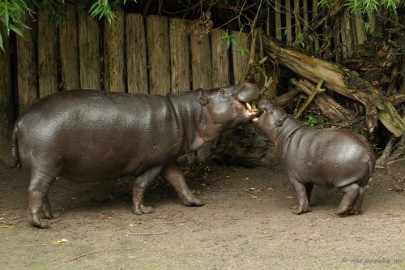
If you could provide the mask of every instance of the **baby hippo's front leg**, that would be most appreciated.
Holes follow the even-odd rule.
[[[290,181],[293,185],[296,191],[298,200],[298,205],[294,211],[292,212],[297,215],[301,214],[306,213],[311,211],[307,195],[307,186],[299,182],[296,178],[291,175],[289,175],[289,179]]]

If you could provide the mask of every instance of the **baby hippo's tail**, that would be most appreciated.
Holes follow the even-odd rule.
[[[15,166],[18,168],[22,167],[21,166],[21,164],[18,152],[18,139],[17,135],[18,129],[17,123],[14,127],[14,129],[12,135],[12,155],[15,162]]]
[[[369,184],[372,180],[373,174],[375,167],[375,162],[374,160],[370,160],[369,162],[368,160],[369,172],[369,177],[370,175],[368,182]]]

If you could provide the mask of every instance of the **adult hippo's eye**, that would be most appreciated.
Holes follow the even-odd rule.
[[[219,95],[225,95],[225,90],[223,89],[221,89],[219,93],[221,94]]]

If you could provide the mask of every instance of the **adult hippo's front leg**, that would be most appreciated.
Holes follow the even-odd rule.
[[[185,178],[182,172],[179,168],[176,163],[170,163],[164,167],[161,175],[165,180],[173,186],[178,195],[181,199],[184,205],[189,206],[202,206],[205,204],[194,196],[190,190],[185,180]]]

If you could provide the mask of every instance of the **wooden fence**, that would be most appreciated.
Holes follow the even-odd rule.
[[[35,31],[25,31],[24,37],[18,37],[16,41],[17,69],[18,111],[23,111],[38,98],[62,90],[80,88],[135,93],[165,94],[171,92],[201,88],[209,88],[227,85],[239,79],[247,65],[247,56],[227,49],[226,41],[220,37],[224,36],[224,30],[215,30],[208,34],[198,23],[193,25],[191,32],[187,31],[192,23],[182,19],[154,16],[150,16],[145,19],[139,14],[125,14],[120,11],[116,12],[116,19],[111,25],[107,22],[100,22],[90,17],[86,11],[82,11],[68,5],[67,9],[68,21],[58,30],[46,11],[39,10],[37,24],[31,26]],[[235,31],[234,36],[241,40],[247,40],[245,35]]]
[[[161,94],[199,88],[210,88],[237,83],[247,69],[248,55],[239,53],[241,48],[249,49],[248,37],[239,31],[231,33],[237,41],[238,46],[231,45],[228,50],[225,38],[225,30],[217,29],[209,32],[200,24],[181,19],[153,16],[143,17],[139,14],[132,14],[116,11],[116,19],[111,25],[106,21],[99,21],[89,16],[87,11],[79,9],[72,5],[66,5],[67,21],[58,29],[48,11],[38,10],[36,20],[26,20],[32,30],[26,30],[23,37],[17,37],[13,40],[4,39],[5,53],[0,53],[0,160],[4,159],[4,153],[8,153],[10,135],[15,118],[38,98],[58,91],[77,88],[89,88],[123,92]],[[297,45],[300,30],[307,27],[309,21],[316,16],[316,0],[311,7],[306,5],[307,1],[291,0],[275,0],[273,5],[266,7],[269,15],[266,27],[266,32],[289,45]],[[365,37],[362,17],[352,17],[340,25],[334,26],[336,32],[332,41],[314,39],[311,47],[315,50],[325,44],[333,44],[334,49],[342,45],[341,54],[336,54],[336,60],[349,56],[354,46],[365,41]],[[323,53],[330,54],[331,47],[326,47]],[[341,16],[348,16],[347,12]]]

